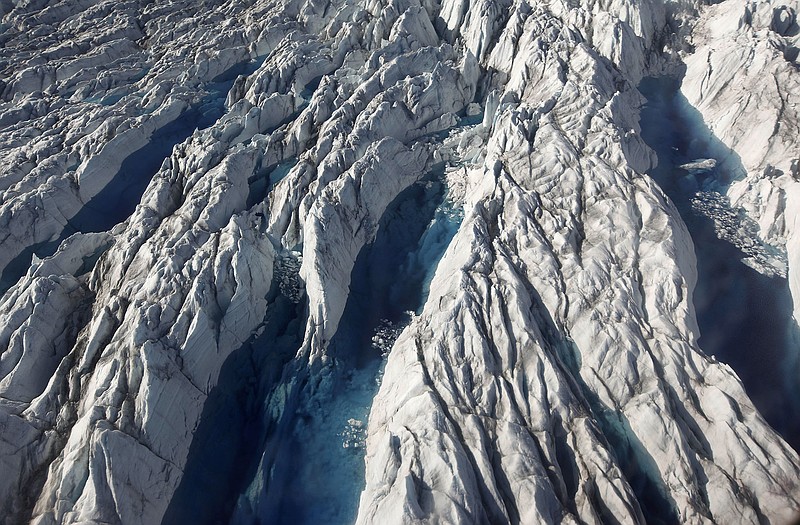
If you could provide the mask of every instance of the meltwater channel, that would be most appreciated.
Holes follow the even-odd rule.
[[[650,78],[642,80],[639,90],[647,100],[641,112],[642,138],[658,155],[658,166],[649,173],[674,203],[687,226],[693,240],[697,259],[698,280],[693,298],[700,330],[699,345],[705,352],[730,365],[740,377],[749,396],[765,418],[796,450],[800,450],[800,378],[795,371],[799,352],[796,324],[792,318],[792,303],[787,280],[779,276],[766,276],[742,262],[746,254],[730,242],[719,237],[712,219],[694,210],[691,202],[706,191],[724,195],[728,184],[743,172],[737,156],[720,142],[705,125],[699,112],[691,106],[680,91],[680,79],[671,77]],[[679,167],[699,159],[713,159],[719,162],[715,167],[687,169]]]
[[[272,460],[240,502],[232,523],[311,524],[349,524],[355,520],[359,496],[364,487],[364,450],[368,415],[379,384],[387,352],[400,331],[424,303],[429,282],[441,257],[461,222],[461,211],[449,200],[444,177],[444,167],[440,166],[420,181],[401,193],[382,217],[375,240],[363,248],[356,261],[351,276],[350,294],[338,330],[328,346],[334,364],[321,372],[325,377],[311,377],[294,408],[292,422],[280,442],[273,442]]]
[[[165,516],[164,523],[305,524],[349,524],[355,520],[360,494],[364,487],[364,449],[368,415],[379,385],[385,360],[393,342],[412,315],[422,308],[435,269],[462,221],[462,208],[449,197],[443,163],[403,192],[389,205],[380,222],[375,240],[360,251],[351,274],[350,294],[338,329],[328,348],[334,364],[312,371],[294,355],[302,343],[304,322],[303,299],[280,282],[297,280],[299,262],[293,254],[280,256],[262,333],[235,351],[223,367],[217,387],[211,392],[193,441],[183,478]],[[269,178],[282,175],[291,162],[273,168]]]

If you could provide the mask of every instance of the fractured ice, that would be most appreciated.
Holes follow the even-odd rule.
[[[676,0],[375,0],[131,1],[93,0],[0,1],[0,523],[783,523],[800,514],[800,362],[800,113],[798,1]]]
[[[728,198],[716,191],[700,191],[691,200],[692,209],[697,212],[713,220],[715,229],[720,238],[731,243],[742,251],[746,256],[741,261],[763,274],[771,277],[776,275],[786,279],[787,273],[787,264],[785,251],[769,245],[760,239],[758,224],[742,210],[734,210],[731,206]]]

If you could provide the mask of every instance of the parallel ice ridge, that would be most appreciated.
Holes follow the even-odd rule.
[[[120,2],[105,0],[0,2],[3,81],[0,85],[0,265],[10,287],[0,300],[0,510],[5,523],[159,523],[185,474],[189,449],[207,399],[231,353],[261,332],[280,303],[272,286],[304,310],[302,344],[283,353],[258,415],[277,442],[266,440],[253,481],[235,505],[234,522],[278,519],[257,512],[275,507],[280,488],[264,485],[285,451],[309,428],[356,445],[349,452],[366,452],[365,487],[358,502],[338,501],[328,516],[371,522],[754,523],[785,520],[798,512],[799,457],[762,421],[733,370],[701,353],[692,302],[696,266],[690,238],[673,206],[646,173],[655,158],[639,137],[639,80],[656,68],[675,72],[686,62],[685,92],[724,143],[739,155],[749,175],[727,195],[757,221],[766,242],[788,245],[790,279],[797,298],[797,146],[796,6],[726,1],[707,8],[691,1],[378,0],[301,0]],[[448,227],[433,242],[436,266],[421,306],[393,343],[369,416],[338,414],[374,391],[376,374],[352,367],[343,395],[327,373],[353,357],[331,343],[348,329],[353,272],[397,198],[440,168],[449,189],[439,213]],[[82,231],[109,196],[137,207],[118,211],[108,231]],[[741,95],[755,85],[775,107],[774,118],[759,121],[755,101]],[[742,122],[766,122],[756,135],[766,145],[751,156]],[[331,391],[334,411],[297,419],[293,409],[312,410]],[[745,119],[727,118],[731,97]],[[320,501],[301,501],[298,508],[320,509]],[[731,92],[744,70],[744,91]],[[386,328],[381,351],[396,333]],[[145,189],[133,196],[129,178]],[[266,340],[266,353],[281,345]]]
[[[483,167],[468,173],[466,218],[437,271],[424,311],[401,336],[390,354],[384,379],[370,415],[367,460],[367,488],[360,500],[359,522],[371,523],[390,515],[390,522],[410,522],[436,516],[447,522],[698,522],[779,522],[797,512],[795,481],[798,457],[770,431],[757,441],[765,447],[778,446],[763,456],[780,472],[742,474],[741,465],[753,458],[751,425],[763,426],[732,371],[698,352],[691,296],[694,280],[694,259],[688,234],[661,193],[648,179],[637,176],[651,163],[648,151],[639,140],[635,110],[639,96],[629,86],[638,82],[647,47],[661,38],[648,2],[621,22],[612,14],[584,13],[582,7],[510,5],[507,17],[494,13],[487,1],[485,9],[470,9],[486,28],[480,39],[498,44],[475,54],[495,72],[488,88],[487,112],[494,116]],[[601,43],[600,55],[585,48],[586,35]],[[783,495],[769,504],[778,484]]]
[[[355,519],[358,494],[364,487],[363,465],[369,412],[373,397],[381,382],[386,359],[395,340],[423,306],[435,268],[463,218],[463,197],[456,188],[458,166],[465,165],[460,147],[464,138],[481,132],[472,119],[450,116],[444,121],[453,127],[420,137],[434,153],[434,164],[430,170],[396,196],[381,217],[374,239],[361,249],[351,272],[348,298],[335,332],[326,348],[322,363],[312,361],[307,370],[295,370],[304,357],[288,365],[296,368],[284,374],[276,391],[292,390],[289,395],[267,396],[267,412],[282,414],[286,424],[267,430],[266,442],[274,444],[263,451],[254,479],[248,483],[240,498],[233,516],[233,523],[250,523],[266,517],[274,522],[349,524]]]

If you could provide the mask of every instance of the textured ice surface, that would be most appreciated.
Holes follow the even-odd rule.
[[[329,347],[332,364],[309,375],[287,420],[285,434],[270,445],[277,447],[272,461],[249,487],[233,518],[233,523],[317,523],[346,524],[355,521],[358,498],[364,487],[364,453],[369,412],[382,375],[383,366],[393,343],[416,310],[420,311],[437,264],[460,222],[460,205],[448,190],[444,167],[440,165],[399,195],[384,213],[374,241],[365,246],[355,262],[350,282],[348,300],[338,327]]]
[[[163,520],[165,524],[200,523],[228,523],[238,497],[252,477],[261,451],[265,446],[264,438],[270,422],[262,412],[264,396],[280,382],[282,369],[290,362],[302,340],[303,318],[303,289],[298,277],[299,263],[295,254],[287,253],[279,256],[276,262],[274,277],[268,297],[269,304],[258,333],[233,352],[221,370],[218,384],[210,393],[190,448],[183,478],[177,489]]]
[[[0,271],[0,520],[6,523],[358,522],[363,523],[781,523],[799,511],[800,460],[758,409],[791,440],[793,429],[777,420],[764,384],[789,405],[800,368],[792,368],[782,329],[800,305],[800,185],[796,2],[683,1],[349,0],[160,1],[68,0],[0,2]],[[640,79],[666,72],[684,77],[681,89],[703,136],[692,137],[678,119],[664,117],[659,128],[677,135],[677,154],[642,140]],[[679,176],[654,179],[646,174],[665,153]],[[788,296],[769,274],[787,275],[794,307],[782,306]],[[762,307],[740,319],[736,306],[758,300]],[[713,220],[690,213],[692,196],[700,206]]]

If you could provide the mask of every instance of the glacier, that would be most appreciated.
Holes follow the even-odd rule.
[[[0,57],[0,511],[3,523],[788,523],[800,516],[800,338],[800,150],[798,1],[670,0],[212,0],[206,1],[0,0]]]

